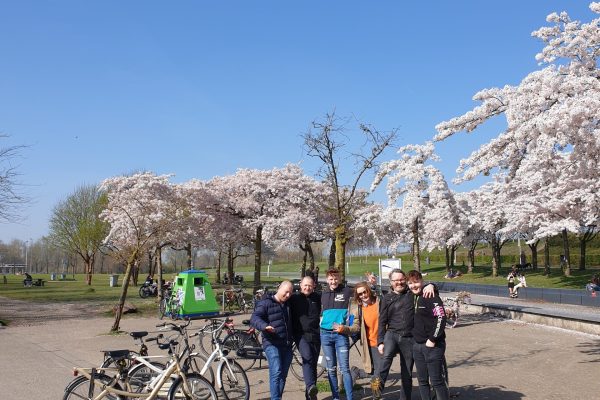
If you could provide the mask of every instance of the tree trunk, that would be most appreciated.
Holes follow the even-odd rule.
[[[345,253],[347,241],[347,229],[345,225],[339,225],[335,230],[335,268],[339,270],[340,276],[340,282],[346,282],[345,269],[345,265],[346,261],[345,257]]]
[[[86,274],[86,283],[88,286],[92,284],[93,268],[93,258],[89,257],[85,257],[84,259],[84,263]]]
[[[332,238],[329,252],[328,261],[328,269],[333,269],[335,265],[336,255],[336,247],[335,238]]]
[[[163,286],[163,277],[162,254],[162,246],[156,246],[154,260],[156,267],[157,280],[158,290],[158,296],[157,301],[159,304],[164,297]]]
[[[131,256],[127,263],[127,267],[125,275],[123,282],[122,291],[119,300],[119,302],[116,306],[117,308],[115,312],[115,319],[112,327],[110,332],[118,332],[123,310],[124,305],[126,298],[129,285],[129,281],[132,274],[134,264],[137,258],[137,250]]]
[[[539,243],[539,240],[535,240],[537,241],[533,243],[528,245],[531,251],[532,269],[537,272],[538,266],[538,252],[537,247]]]
[[[222,256],[222,251],[220,250],[219,249],[217,257],[216,276],[216,283],[219,284],[221,283],[221,276]]]
[[[497,235],[492,235],[491,239],[492,255],[492,275],[493,277],[497,277],[499,273],[500,264],[499,255],[499,251],[497,251],[498,246],[498,242],[496,236]]]
[[[455,268],[456,265],[455,264],[456,254],[457,246],[451,246],[450,249],[450,268]]]
[[[193,266],[192,253],[192,247],[191,243],[187,243],[184,248],[186,252],[186,265],[188,270],[191,270]]]
[[[234,262],[235,258],[233,254],[233,244],[230,243],[228,246],[227,259],[227,276],[229,284],[230,285],[232,285],[234,281],[233,282],[234,276]]]
[[[596,229],[596,225],[588,225],[584,234],[579,236],[580,244],[580,253],[579,270],[586,270],[586,251],[587,243],[593,240],[597,236],[598,232]]]
[[[586,241],[584,237],[583,236],[579,238],[580,255],[579,260],[579,270],[585,270],[586,268],[586,261],[585,263],[586,257]]]
[[[562,235],[563,242],[564,256],[564,275],[567,277],[571,276],[570,254],[570,252],[568,242],[567,230],[563,228]]]
[[[446,274],[448,274],[451,267],[450,258],[450,250],[448,246],[445,246],[445,266]]]
[[[548,237],[545,238],[544,257],[544,275],[549,276],[550,274],[550,256],[549,241]]]
[[[302,261],[300,274],[301,278],[305,277],[307,268],[306,267],[308,256],[308,252],[307,247],[308,240],[305,239],[304,247],[303,245],[299,245],[299,247],[303,252],[303,256]]]
[[[262,246],[262,233],[263,227],[259,225],[256,229],[256,233],[254,245],[255,249],[255,254],[254,259],[255,257],[254,268],[255,266],[254,275],[254,291],[260,289],[261,283],[261,268]]]
[[[469,253],[468,257],[469,259],[469,263],[467,266],[467,274],[472,274],[473,272],[473,268],[475,265],[475,248],[473,247],[469,247]]]
[[[132,282],[134,286],[138,286],[139,270],[140,269],[139,260],[136,259],[133,264],[133,270],[131,276]]]
[[[313,250],[310,242],[308,242],[307,245],[307,250],[309,257],[309,267],[312,272],[314,272],[315,268],[315,259]]]
[[[419,227],[418,216],[413,222],[412,232],[413,238],[412,254],[414,262],[414,269],[420,272],[421,270],[420,250],[419,235]]]

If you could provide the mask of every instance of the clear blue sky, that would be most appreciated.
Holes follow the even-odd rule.
[[[0,140],[0,146],[26,144],[18,163],[22,181],[33,201],[23,212],[25,219],[18,224],[0,224],[0,240],[6,242],[14,238],[36,240],[46,234],[52,208],[82,183],[98,183],[105,178],[138,170],[175,174],[174,182],[230,174],[239,168],[269,169],[300,161],[308,174],[315,173],[315,162],[304,155],[301,136],[311,121],[335,109],[339,115],[352,115],[383,130],[400,128],[400,144],[421,143],[433,137],[435,124],[468,111],[474,104],[471,96],[482,88],[518,83],[526,74],[537,68],[534,56],[543,46],[529,34],[544,24],[548,13],[566,10],[573,18],[590,20],[589,1],[560,0],[448,1],[413,2],[397,1],[113,1],[21,1],[0,2],[0,133],[11,136]],[[450,180],[460,160],[501,129],[500,120],[478,135],[460,135],[437,146],[443,161],[439,166]]]

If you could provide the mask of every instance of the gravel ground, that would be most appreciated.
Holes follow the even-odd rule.
[[[457,328],[448,330],[448,341],[447,357],[450,370],[451,395],[456,399],[587,399],[598,398],[597,378],[600,365],[600,337],[559,329],[507,320],[489,315],[467,314],[462,317]],[[0,330],[0,394],[6,399],[61,399],[65,385],[72,379],[72,367],[97,365],[101,359],[101,350],[131,347],[132,342],[128,335],[108,335],[113,319],[100,316],[107,306],[103,304],[55,304],[41,305],[0,298],[0,319],[9,317],[14,323]],[[270,399],[267,368],[248,370],[253,399]],[[154,318],[124,317],[121,326],[124,331],[152,330],[159,321]],[[303,384],[290,374],[284,398],[303,399]],[[397,361],[393,367],[389,389],[383,399],[399,399],[398,366]],[[352,351],[352,365],[359,365],[358,354]],[[358,393],[360,398],[370,398],[369,389]],[[332,399],[329,393],[319,393],[319,399]],[[419,396],[415,387],[412,400],[417,400]],[[367,378],[357,381],[367,387]],[[237,322],[249,316],[235,316]],[[193,326],[200,326],[202,321],[194,321]]]

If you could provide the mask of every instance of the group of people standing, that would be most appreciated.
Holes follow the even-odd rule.
[[[341,399],[336,370],[341,372],[346,399],[353,400],[353,378],[350,368],[351,337],[356,337],[361,347],[362,365],[365,372],[371,376],[371,386],[374,399],[380,398],[394,358],[400,354],[402,388],[407,399],[411,399],[412,387],[412,369],[416,365],[421,399],[430,399],[432,387],[438,400],[449,399],[448,388],[442,374],[445,349],[445,316],[443,304],[433,285],[425,285],[419,271],[410,271],[407,275],[401,269],[393,269],[389,276],[391,289],[385,296],[378,295],[374,281],[360,282],[352,289],[341,284],[339,270],[331,269],[326,274],[327,286],[320,296],[314,292],[316,284],[310,276],[302,279],[299,293],[293,293],[293,287],[290,281],[282,282],[276,293],[259,302],[251,318],[251,325],[263,333],[263,345],[269,366],[271,399],[276,400],[281,399],[292,358],[291,346],[295,341],[302,357],[306,398],[311,400],[317,397],[316,375],[318,359],[321,348],[326,361],[327,371],[333,399]]]

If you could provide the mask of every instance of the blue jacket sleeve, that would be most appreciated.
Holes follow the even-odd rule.
[[[260,331],[263,332],[265,328],[269,325],[268,321],[267,304],[267,300],[262,300],[258,302],[250,320],[250,325]]]

